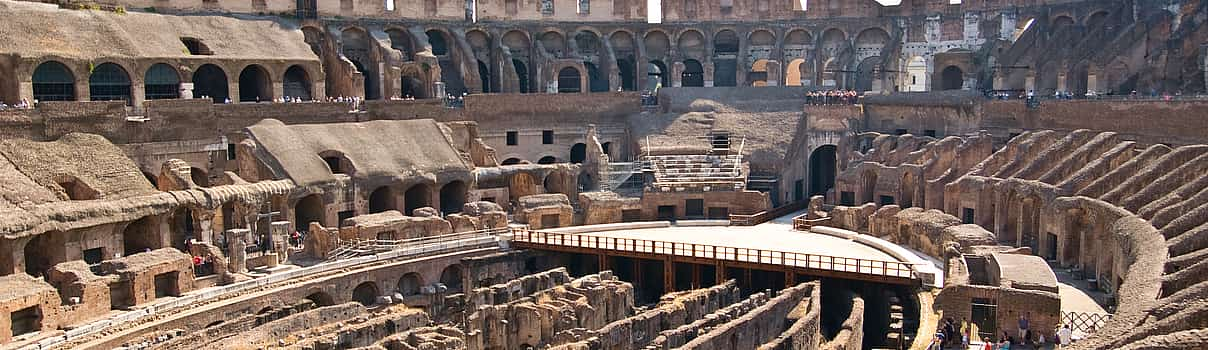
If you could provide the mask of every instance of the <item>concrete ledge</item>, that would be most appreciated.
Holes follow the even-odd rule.
[[[942,271],[930,261],[912,251],[894,243],[869,235],[859,233],[854,231],[824,226],[815,226],[810,228],[810,232],[848,239],[877,249],[907,264],[911,264],[915,274],[922,280],[924,285],[942,287]]]
[[[674,226],[685,227],[708,227],[725,226],[729,226],[730,222],[729,220],[680,220],[675,223]]]
[[[810,228],[810,232],[846,239],[850,240],[854,240],[859,234],[853,231],[824,226],[814,226]]]
[[[657,228],[664,228],[672,226],[669,221],[653,221],[651,222],[642,222],[620,223],[589,225],[567,227],[550,229],[541,231],[555,233],[586,233],[606,231],[625,230]]]

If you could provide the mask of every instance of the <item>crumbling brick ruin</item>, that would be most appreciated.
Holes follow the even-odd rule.
[[[146,348],[435,349],[791,349],[926,348],[946,320],[968,320],[981,327],[978,342],[1018,333],[1017,318],[1029,318],[1032,332],[1050,339],[1059,324],[1077,327],[1076,349],[1203,348],[1207,346],[1208,146],[1207,2],[1202,0],[806,1],[327,1],[0,0],[0,251],[0,348]]]

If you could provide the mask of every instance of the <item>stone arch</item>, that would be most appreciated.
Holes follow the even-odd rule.
[[[964,80],[964,73],[961,68],[955,65],[952,65],[945,67],[941,73],[941,90],[959,90],[963,88]]]
[[[586,160],[586,143],[576,143],[570,148],[569,162],[573,164],[577,164],[581,163]]]
[[[1062,14],[1058,16],[1053,19],[1052,23],[1052,27],[1054,31],[1060,30],[1069,27],[1073,26],[1077,23],[1071,16]]]
[[[428,90],[427,78],[428,74],[415,65],[403,67],[400,73],[400,84],[401,92],[400,97],[405,98],[410,98],[423,99],[432,97]]]
[[[593,56],[602,55],[604,52],[604,46],[600,34],[596,30],[589,28],[579,28],[575,34],[574,39],[576,51],[580,56]]]
[[[759,30],[752,31],[748,38],[749,38],[749,45],[754,46],[761,46],[768,47],[776,45],[776,38],[775,34],[768,30],[762,29],[757,29]]]
[[[70,175],[56,175],[54,178],[55,183],[62,189],[68,200],[94,200],[99,198],[99,193],[91,186],[74,176]]]
[[[190,178],[193,183],[199,187],[210,187],[211,183],[207,171],[203,169],[196,167],[190,167]]]
[[[432,191],[430,186],[428,184],[420,183],[410,186],[404,193],[404,214],[409,216],[414,215],[414,210],[423,207],[428,207],[432,205],[431,196]]]
[[[683,62],[684,68],[681,74],[681,85],[685,87],[704,87],[704,72],[702,64],[698,61],[694,59],[688,59]]]
[[[1033,254],[1040,255],[1041,228],[1040,215],[1043,204],[1038,195],[1032,194],[1023,198],[1020,202],[1020,212],[1018,228],[1019,232],[1019,241],[1017,245],[1030,247]]]
[[[821,53],[828,57],[838,56],[848,45],[847,40],[847,35],[841,29],[835,28],[831,28],[826,30],[825,30],[819,39],[820,40],[819,45]]]
[[[878,56],[866,57],[856,68],[855,90],[862,92],[875,90],[881,78],[881,58]]]
[[[148,68],[143,79],[144,89],[144,96],[146,100],[169,99],[175,99],[180,97],[180,83],[181,79],[178,71],[170,65],[163,63],[157,63]]]
[[[913,56],[907,60],[906,67],[906,78],[904,82],[905,86],[904,91],[918,92],[927,91],[928,84],[927,63],[923,57],[919,56]]]
[[[1085,61],[1082,61],[1071,69],[1067,74],[1066,85],[1068,91],[1075,96],[1085,96],[1089,87],[1088,85],[1089,73],[1089,62]]]
[[[439,57],[444,56],[448,56],[453,48],[453,42],[447,33],[443,30],[434,28],[426,31],[425,33],[428,38],[428,44],[432,54]]]
[[[229,89],[228,78],[225,71],[217,65],[211,64],[206,64],[199,67],[193,74],[191,81],[194,85],[193,97],[208,97],[215,103],[221,103],[229,98]]]
[[[292,65],[286,71],[283,77],[283,96],[291,98],[299,98],[304,101],[308,101],[313,99],[311,80],[310,76],[306,69],[299,65]]]
[[[561,68],[558,72],[557,80],[558,82],[558,93],[578,93],[582,92],[581,86],[583,80],[582,73],[576,68],[572,66],[568,66]]]
[[[185,246],[185,241],[197,238],[198,231],[194,225],[194,215],[191,208],[184,206],[180,206],[175,209],[169,217],[169,224],[170,242],[171,246],[183,252],[189,253]]]
[[[371,38],[367,31],[361,28],[353,26],[345,29],[341,32],[341,52],[354,66],[364,79],[364,95],[367,100],[381,99],[380,75],[377,69],[377,61],[373,52],[373,45],[375,41]]]
[[[747,77],[748,85],[753,86],[767,86],[768,68],[769,61],[765,59],[760,59],[753,62],[751,69]]]
[[[533,92],[533,77],[531,69],[529,69],[531,40],[527,33],[519,30],[510,30],[501,37],[501,42],[511,54],[511,62],[518,79],[519,93]]]
[[[539,194],[540,190],[535,178],[531,175],[523,172],[519,172],[509,178],[509,193],[512,200],[519,200],[519,198],[530,195]]]
[[[26,243],[23,249],[24,261],[24,272],[31,276],[40,277],[44,275],[54,264],[50,257],[51,253],[54,249],[62,249],[61,247],[57,248],[52,246],[50,237],[53,232],[45,232],[35,235]]]
[[[832,57],[824,61],[821,78],[824,86],[837,87],[842,88],[845,80],[842,66],[838,58]]]
[[[826,195],[827,192],[834,187],[837,170],[837,146],[830,144],[817,147],[810,153],[809,160],[809,192],[810,196],[817,195]]]
[[[723,29],[715,34],[713,40],[714,55],[713,59],[714,65],[714,75],[713,73],[714,86],[737,86],[738,64],[738,52],[740,48],[740,39],[734,31],[729,29]]]
[[[497,71],[492,64],[495,60],[491,47],[493,40],[491,35],[485,31],[480,29],[472,29],[466,33],[466,41],[470,47],[476,63],[481,83],[481,90],[485,93],[499,92],[499,81]]]
[[[556,157],[551,155],[541,157],[538,161],[538,164],[554,164],[558,162]]]
[[[543,186],[546,193],[556,193],[569,194],[573,193],[568,186],[569,182],[567,175],[562,172],[550,172],[543,180]]]
[[[319,153],[318,155],[328,168],[332,174],[345,174],[351,176],[356,172],[355,164],[342,152],[334,150],[327,150]]]
[[[512,157],[514,158],[510,158],[503,160],[505,161],[500,162],[500,165],[506,166],[507,165],[515,165],[520,164],[523,160],[518,158]]]
[[[89,77],[89,82],[90,100],[95,101],[122,101],[129,105],[132,104],[131,87],[131,79],[126,69],[115,63],[103,63],[93,68]]]
[[[679,33],[677,40],[677,52],[681,54],[683,57],[695,59],[704,59],[706,48],[706,41],[703,35],[700,31],[693,29],[689,29]]]
[[[860,177],[862,185],[860,195],[861,193],[860,202],[856,204],[872,203],[876,201],[876,191],[878,176],[875,170],[867,169],[862,172]]]
[[[318,194],[310,194],[298,200],[294,207],[295,220],[294,224],[298,231],[307,232],[311,222],[316,222],[323,226],[329,226],[325,221],[325,204],[323,198]]]
[[[628,31],[618,30],[609,35],[609,43],[616,59],[616,66],[621,85],[622,90],[627,91],[633,91],[637,90],[637,63],[636,59],[637,47],[632,34]]]
[[[670,42],[668,34],[661,30],[651,30],[646,33],[643,39],[646,53],[646,57],[657,60],[665,58],[670,54]]]
[[[784,44],[787,45],[803,47],[813,45],[813,35],[807,30],[798,28],[791,30],[786,34]]]
[[[32,76],[32,81],[33,99],[40,101],[76,101],[75,76],[69,67],[57,61],[45,61],[37,66],[34,70]]]
[[[122,237],[123,247],[123,256],[127,256],[138,253],[157,248],[161,245],[160,240],[160,235],[156,225],[157,221],[155,217],[150,216],[146,216],[127,224],[123,229]]]
[[[376,304],[376,299],[381,294],[376,283],[372,281],[367,281],[359,284],[355,287],[352,293],[352,300],[357,302],[365,306],[371,306]]]
[[[372,214],[392,210],[397,210],[396,201],[396,197],[394,189],[390,186],[380,186],[371,192],[368,198],[368,213]]]
[[[272,101],[273,97],[272,92],[272,82],[269,73],[263,66],[252,64],[245,67],[241,72],[239,76],[239,102],[267,102]]]
[[[661,61],[657,60],[652,60],[646,65],[648,85],[652,90],[656,86],[669,86],[670,73],[667,69],[666,65]]]
[[[445,214],[460,213],[465,202],[467,193],[467,186],[464,181],[456,180],[448,183],[441,187],[440,192],[440,206],[441,212]]]
[[[463,271],[461,265],[451,265],[442,270],[440,277],[440,282],[446,286],[450,292],[458,292],[462,290],[463,284]]]
[[[587,76],[589,91],[592,92],[607,92],[609,89],[609,84],[608,77],[594,64],[590,62],[584,62],[584,66],[587,71]]]
[[[786,69],[785,86],[800,86],[804,85],[802,79],[807,76],[803,74],[802,69],[805,65],[805,60],[801,58],[796,58],[790,61]]]
[[[329,294],[325,292],[321,291],[316,291],[303,298],[314,303],[318,307],[322,307],[335,305],[335,301],[333,297]]]
[[[406,297],[420,294],[421,288],[424,284],[422,277],[418,273],[410,272],[401,276],[398,283],[398,293]]]
[[[567,50],[565,37],[561,32],[551,30],[543,33],[540,38],[540,41],[546,52],[550,55],[556,58],[564,56]]]
[[[1100,26],[1106,23],[1107,20],[1110,13],[1105,10],[1100,10],[1092,13],[1086,16],[1083,22],[1085,28],[1089,30],[1096,30]]]
[[[1051,95],[1057,90],[1059,77],[1061,68],[1059,63],[1055,61],[1050,61],[1042,66],[1040,70],[1036,75],[1035,90],[1038,95]]]
[[[414,61],[416,51],[415,40],[408,29],[403,28],[393,27],[385,30],[385,31],[389,37],[391,48],[400,52],[400,58],[404,61]]]
[[[714,52],[717,55],[721,55],[728,54],[737,55],[740,45],[738,36],[733,30],[727,29],[723,29],[716,33],[713,40]]]
[[[890,41],[890,36],[884,29],[877,27],[872,27],[862,30],[857,36],[854,44],[857,54],[869,56],[880,56],[882,50]]]

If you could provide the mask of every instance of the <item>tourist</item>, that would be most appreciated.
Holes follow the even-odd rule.
[[[1072,343],[1072,331],[1069,324],[1066,324],[1057,332],[1055,341],[1056,341],[1058,348],[1062,348],[1067,345]]]
[[[1026,315],[1020,315],[1018,323],[1019,332],[1019,336],[1021,339],[1021,343],[1027,340],[1027,337],[1029,328],[1029,324],[1030,312]]]
[[[962,349],[967,348],[969,345],[971,337],[970,338],[971,325],[968,321],[967,317],[963,317],[960,324],[961,344]]]

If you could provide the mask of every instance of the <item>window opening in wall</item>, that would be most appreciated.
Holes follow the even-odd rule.
[[[506,145],[513,146],[518,145],[518,132],[516,131],[507,131],[506,134]]]
[[[16,311],[11,314],[11,335],[17,336],[40,331],[42,320],[42,313],[39,306],[32,306],[27,308]]]
[[[343,227],[345,220],[351,218],[355,216],[355,211],[348,210],[346,211],[341,211],[337,213],[338,222],[337,225],[339,227]]]
[[[230,144],[227,144],[227,150],[226,154],[227,156],[227,160],[235,160],[236,158],[237,152],[237,148],[236,144],[232,143],[228,143]]]
[[[590,0],[578,0],[578,4],[577,13],[581,15],[586,15],[590,13]]]
[[[713,219],[724,220],[729,218],[729,214],[728,212],[729,208],[725,207],[709,207],[708,210],[708,218]]]
[[[675,214],[676,206],[657,206],[657,219],[667,221],[675,221],[676,217]]]
[[[214,53],[200,40],[195,38],[187,37],[181,37],[180,40],[184,45],[187,51],[191,55],[213,55]]]
[[[144,79],[144,89],[146,100],[165,99],[172,99],[179,98],[180,88],[180,84],[179,74],[171,66],[161,63],[154,65],[148,70]]]
[[[177,285],[177,281],[180,273],[176,271],[155,275],[154,279],[155,289],[155,297],[160,298],[168,296],[179,296],[179,289]]]
[[[33,96],[35,100],[42,101],[75,101],[75,79],[70,70],[64,65],[58,62],[49,61],[39,65],[35,70],[32,77]]]
[[[103,248],[91,248],[83,251],[83,259],[87,264],[91,265],[99,263],[103,260]]]
[[[685,202],[685,216],[689,218],[697,218],[704,217],[704,199],[687,199]]]
[[[903,135],[908,134],[908,130],[906,129],[895,129],[895,134],[898,135]]]
[[[554,134],[553,130],[543,130],[542,133],[542,143],[545,144],[553,144],[554,142]]]
[[[926,129],[928,130],[924,130],[924,136],[933,137],[933,138],[936,137],[936,130]]]
[[[840,205],[851,206],[855,204],[855,199],[854,194],[856,193],[849,191],[840,191]]]
[[[542,15],[546,16],[550,16],[554,15],[554,4],[553,0],[541,0],[540,5],[540,11]]]
[[[975,211],[971,208],[962,208],[962,224],[974,224],[974,217]]]
[[[883,206],[886,205],[890,205],[894,204],[895,201],[893,196],[882,195],[880,196],[879,197],[879,204]]]

